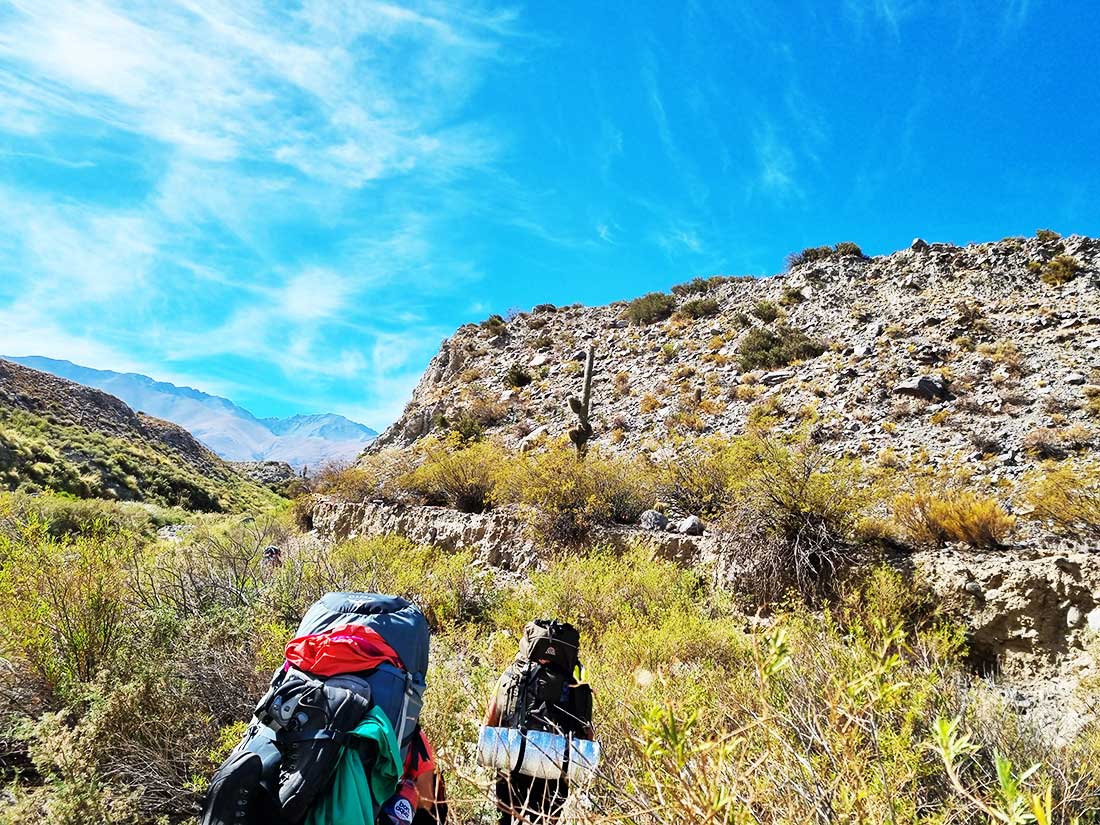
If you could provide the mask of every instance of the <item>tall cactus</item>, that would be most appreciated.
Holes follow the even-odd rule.
[[[571,411],[577,416],[578,424],[568,431],[569,438],[577,450],[578,458],[584,459],[587,449],[587,443],[593,432],[589,417],[591,396],[591,389],[594,367],[594,346],[589,346],[587,351],[582,399],[578,399],[574,396],[568,397],[568,404]]]

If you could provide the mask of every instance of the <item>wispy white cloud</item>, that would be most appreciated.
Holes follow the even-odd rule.
[[[849,18],[860,32],[863,32],[869,21],[885,28],[896,40],[901,38],[901,25],[920,10],[920,3],[903,0],[846,0],[845,9]]]
[[[773,196],[790,197],[803,197],[803,191],[796,178],[797,172],[795,154],[791,147],[783,138],[780,129],[769,120],[764,120],[755,130],[753,136],[753,144],[759,171],[756,185]]]
[[[305,0],[290,10],[254,0],[60,0],[50,3],[11,0],[0,4],[0,135],[37,141],[32,150],[10,149],[6,156],[78,171],[96,163],[60,150],[112,137],[135,153],[118,157],[136,170],[113,197],[82,200],[62,189],[0,189],[0,351],[37,353],[167,377],[176,365],[228,357],[255,365],[257,376],[275,369],[303,386],[302,406],[318,404],[325,386],[341,380],[368,399],[409,385],[409,371],[441,337],[407,290],[429,286],[442,295],[480,278],[478,267],[440,242],[440,223],[454,218],[446,194],[465,176],[491,170],[505,142],[494,124],[466,117],[465,106],[491,64],[511,59],[502,44],[518,34],[514,10],[425,0],[404,8],[384,2]],[[400,181],[400,199],[377,188],[388,181]],[[395,340],[391,327],[409,326],[410,340]],[[245,388],[254,395],[279,392],[258,384]],[[386,397],[373,407],[391,411],[398,402]]]

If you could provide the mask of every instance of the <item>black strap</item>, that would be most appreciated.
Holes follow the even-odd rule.
[[[527,745],[526,728],[521,728],[520,731],[521,735],[518,756],[515,764],[516,766],[514,772],[519,772],[522,767]]]

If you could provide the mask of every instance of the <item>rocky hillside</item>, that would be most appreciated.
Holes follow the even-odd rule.
[[[178,425],[136,412],[113,395],[0,359],[0,488],[35,491],[48,488],[80,496],[142,501],[209,511],[229,510],[276,501],[274,494],[242,476]]]
[[[785,273],[766,278],[709,278],[681,284],[672,293],[596,307],[542,305],[507,320],[496,318],[460,328],[435,356],[400,419],[377,440],[376,447],[409,444],[443,426],[482,430],[513,446],[563,434],[574,423],[565,399],[580,392],[585,348],[596,347],[592,443],[617,451],[667,455],[683,437],[742,431],[748,420],[767,418],[783,431],[809,425],[817,440],[833,451],[891,460],[964,461],[992,481],[1017,477],[1029,462],[1091,447],[1100,421],[1100,239],[1041,232],[1036,236],[961,247],[915,240],[910,248],[883,257],[863,257],[853,244],[804,251]]]

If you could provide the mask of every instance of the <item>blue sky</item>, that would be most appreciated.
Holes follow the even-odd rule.
[[[529,4],[321,2],[62,0],[0,2],[0,353],[67,358],[94,367],[137,371],[231,397],[261,416],[336,410],[380,429],[395,417],[440,341],[460,324],[544,301],[599,303],[630,297],[701,275],[776,272],[792,249],[850,239],[872,254],[900,249],[914,237],[963,243],[1051,229],[1100,235],[1100,4],[1093,2],[737,2],[533,3]]]

